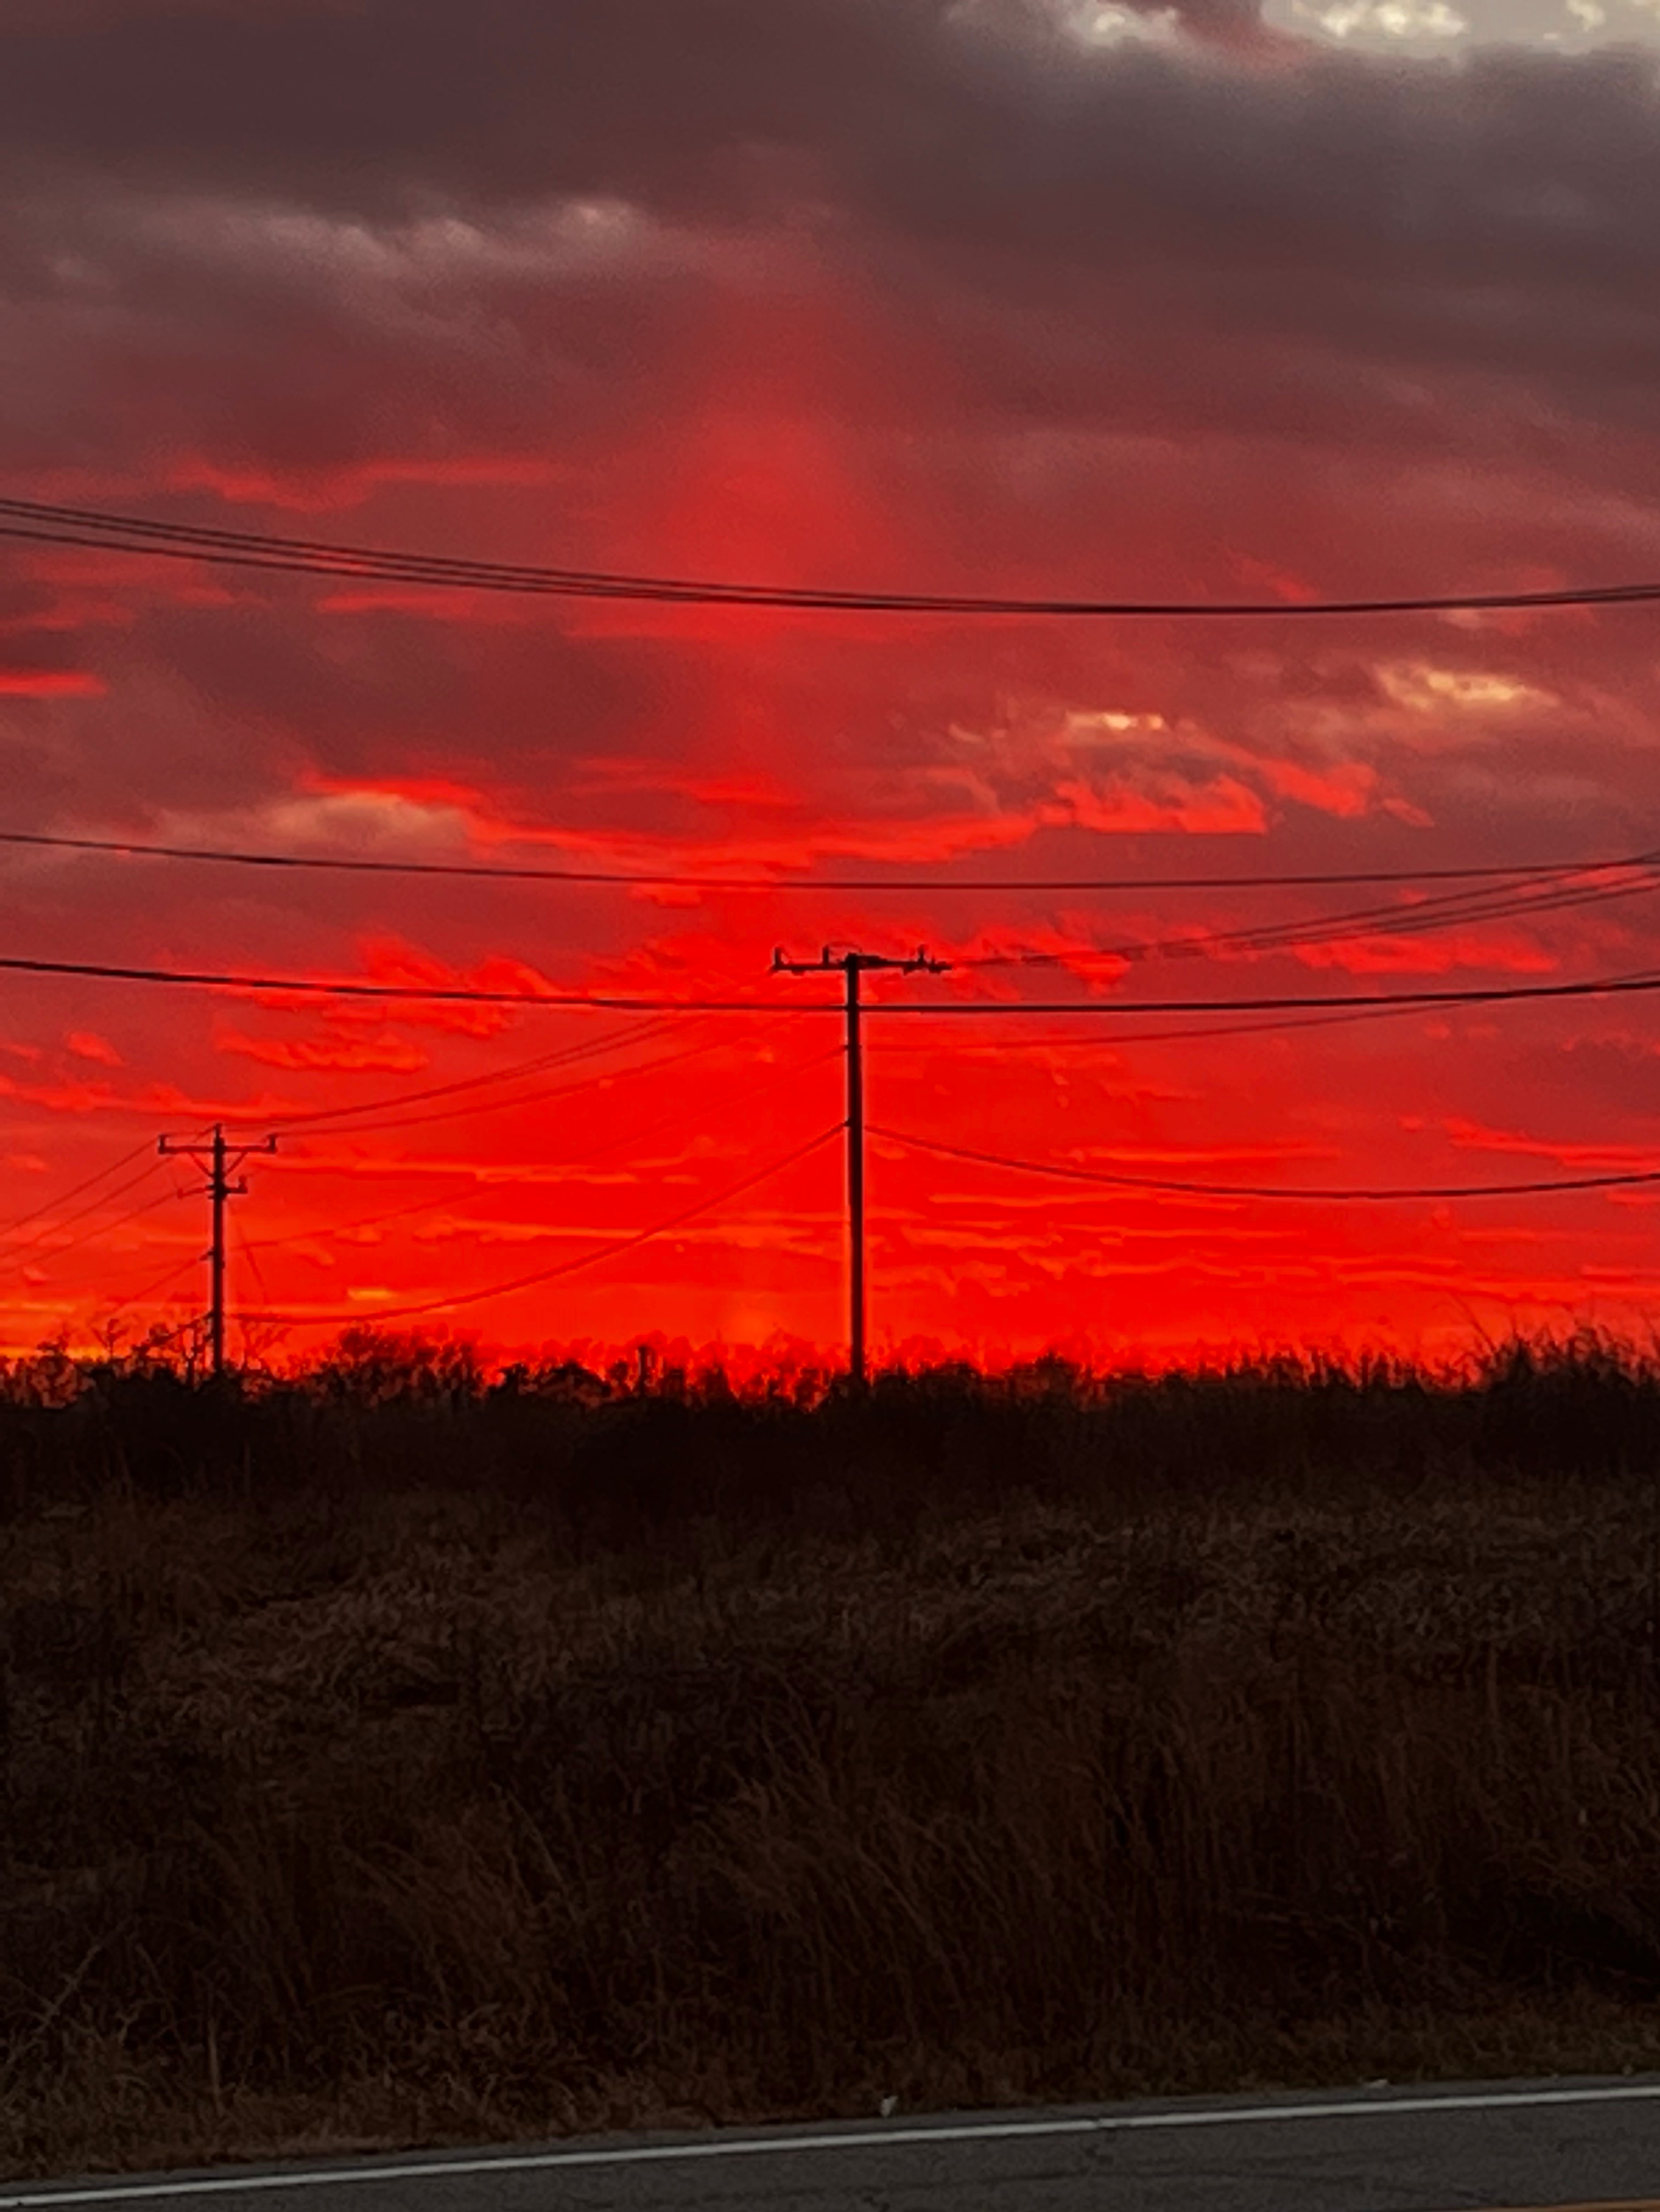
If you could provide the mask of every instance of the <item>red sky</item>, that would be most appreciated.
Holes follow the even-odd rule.
[[[1067,8],[1043,0],[617,0],[555,9],[499,0],[58,0],[0,25],[0,492],[242,528],[508,559],[805,584],[1197,599],[1456,592],[1660,577],[1657,20],[1639,7]],[[788,617],[411,592],[14,544],[0,550],[0,829],[401,858],[764,873],[1116,878],[1501,865],[1660,847],[1654,611],[1178,625]],[[1366,891],[696,893],[295,875],[16,851],[0,862],[0,953],[273,972],[749,997],[779,1012],[703,1018],[285,1000],[11,975],[0,984],[0,1222],[1,1341],[179,1319],[200,1303],[206,1207],[143,1146],[226,1117],[252,1134],[295,1118],[234,1209],[234,1304],[311,1321],[395,1311],[550,1269],[741,1182],[840,1120],[838,1026],[781,1011],[825,989],[766,977],[772,947],[1061,952],[1059,964],[873,984],[873,1000],[1145,999],[1558,980],[1660,966],[1660,895],[1402,938],[1342,931],[1281,952],[1091,963],[1086,947],[1279,923],[1373,902]],[[1645,1328],[1660,1295],[1659,1192],[1347,1206],[1089,1189],[900,1151],[872,1146],[873,1323],[878,1343],[1158,1355],[1270,1341],[1441,1346],[1517,1323]],[[1638,997],[1158,1042],[1169,1021],[872,1018],[871,1119],[958,1146],[1201,1182],[1423,1185],[1660,1166],[1660,1009]],[[652,1244],[443,1316],[500,1346],[842,1335],[841,1158],[830,1145]],[[540,1060],[540,1072],[394,1109],[384,1102]]]

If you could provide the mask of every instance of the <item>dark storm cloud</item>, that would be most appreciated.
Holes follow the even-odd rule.
[[[938,294],[944,317],[977,295],[1033,324],[1045,361],[1034,414],[1098,385],[1100,332],[1131,285],[1144,329],[1226,325],[1232,347],[1316,340],[1325,356],[1541,371],[1569,411],[1593,403],[1640,422],[1660,360],[1660,101],[1652,61],[1633,52],[1579,55],[1490,49],[1448,64],[1341,53],[1262,34],[1241,0],[1195,0],[1183,45],[1085,47],[1035,0],[110,0],[57,4],[0,30],[0,146],[33,223],[35,283],[58,282],[54,227],[91,188],[308,208],[384,224],[461,208],[492,222],[507,209],[572,198],[629,202],[680,225],[810,221],[824,247]],[[4,263],[24,291],[31,254],[13,237]],[[1034,326],[1058,308],[1066,330]]]
[[[172,186],[218,188],[353,209],[417,208],[439,197],[525,199],[568,193],[635,199],[670,211],[748,207],[757,192],[829,184],[897,223],[942,238],[1095,255],[1154,252],[1196,223],[1218,226],[1250,260],[1271,270],[1341,238],[1346,252],[1501,274],[1566,257],[1600,274],[1650,265],[1660,155],[1654,70],[1642,57],[1488,51],[1455,68],[1342,55],[1284,42],[1276,64],[1241,70],[1190,50],[1083,46],[1034,0],[289,0],[261,5],[127,0],[127,4],[53,10],[5,27],[0,135],[13,158],[77,164]],[[1234,0],[1205,0],[1190,21],[1209,32],[1251,20]],[[806,169],[769,168],[767,156],[800,156]]]

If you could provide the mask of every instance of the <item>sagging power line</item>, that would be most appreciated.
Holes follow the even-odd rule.
[[[44,1215],[95,1187],[149,1152],[149,1146],[146,1140],[68,1190],[27,1211],[0,1227],[0,1238],[9,1238],[18,1230],[38,1220]],[[144,1177],[153,1171],[153,1168],[145,1168]]]
[[[390,1221],[438,1212],[481,1188],[477,1172],[433,1195],[376,1213],[329,1223],[283,1235],[244,1241],[246,1250],[259,1251],[337,1237]],[[676,1109],[580,1152],[562,1154],[559,1164],[561,1174],[593,1166],[629,1146],[672,1130],[686,1130],[690,1118],[684,1110]],[[828,1052],[770,1067],[764,1075],[724,1102],[727,1111],[733,1111],[792,1077],[804,1073],[841,1056],[839,1047]],[[669,1061],[645,1063],[620,1072],[623,1079],[651,1073]],[[718,1048],[725,1040],[716,1040],[692,1050],[704,1054]],[[490,1178],[494,1187],[514,1188],[510,1179],[502,1186],[496,1178]],[[672,1056],[672,1060],[690,1058],[690,1053]]]
[[[1633,862],[1626,874],[1609,883],[1601,873],[1593,880],[1567,873],[1522,885],[1443,894],[1406,907],[1377,904],[1318,914],[1295,921],[1223,931],[1193,929],[1181,936],[966,955],[952,963],[964,969],[1028,966],[1065,967],[1096,958],[1131,963],[1168,958],[1221,957],[1291,951],[1345,938],[1407,938],[1498,921],[1520,920],[1651,894],[1660,889],[1657,853]]]
[[[757,1187],[813,1154],[842,1133],[839,1122],[740,1179],[646,1227],[570,1260],[508,1280],[401,1306],[307,1316],[261,1312],[244,1316],[250,1321],[287,1326],[337,1326],[345,1322],[370,1325],[427,1316],[536,1287],[640,1247],[693,1221],[719,1206]]]
[[[502,562],[222,529],[21,499],[0,499],[0,537],[113,553],[427,588],[471,590],[532,596],[826,613],[1027,619],[1275,620],[1615,606],[1660,602],[1660,584],[1647,581],[1529,590],[1279,600],[1171,601],[784,586]]]
[[[378,877],[752,892],[943,894],[1116,894],[1219,890],[1259,890],[1451,882],[1526,882],[1650,866],[1660,859],[1656,852],[1576,860],[1377,870],[1252,872],[1181,876],[968,876],[742,874],[414,860],[183,845],[140,839],[86,836],[0,830],[0,847],[116,858]]]
[[[1468,1200],[1576,1193],[1660,1183],[1660,1169],[1614,1171],[1577,1176],[1445,1185],[1387,1186],[1294,1186],[1235,1184],[1153,1176],[1134,1172],[1095,1169],[1068,1163],[1046,1162],[962,1146],[884,1127],[873,1127],[869,1134],[907,1150],[958,1162],[1116,1189],[1139,1189],[1163,1194],[1286,1202],[1366,1203]]]
[[[62,960],[0,955],[0,971],[175,987],[398,1003],[457,1003],[510,1006],[525,1012],[588,1010],[684,1014],[818,1017],[842,1011],[841,1000],[806,1000],[785,1010],[756,998],[669,998],[560,991],[509,991],[469,985],[416,985]],[[1545,984],[1492,986],[1379,993],[1243,994],[1231,998],[888,1001],[866,1007],[885,1018],[1013,1018],[1032,1016],[1124,1018],[1151,1015],[1292,1013],[1493,1005],[1641,994],[1660,990],[1660,971],[1647,971]]]

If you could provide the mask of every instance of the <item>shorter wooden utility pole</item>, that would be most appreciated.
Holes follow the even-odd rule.
[[[210,1144],[171,1139],[164,1135],[158,1141],[158,1151],[165,1157],[186,1157],[204,1163],[208,1175],[207,1194],[211,1200],[211,1246],[208,1255],[210,1274],[210,1335],[211,1371],[216,1379],[222,1376],[225,1364],[226,1204],[229,1198],[246,1194],[246,1182],[230,1182],[229,1174],[252,1155],[275,1152],[277,1140],[274,1135],[233,1146],[228,1144],[222,1125],[215,1125]]]
[[[817,961],[787,961],[781,948],[774,951],[772,973],[795,975],[842,971],[845,980],[847,1090],[847,1189],[848,1219],[848,1278],[850,1373],[855,1389],[862,1391],[867,1381],[864,1091],[862,1059],[860,975],[873,971],[944,973],[950,965],[920,949],[913,957],[899,958],[852,951],[836,957],[826,946]]]

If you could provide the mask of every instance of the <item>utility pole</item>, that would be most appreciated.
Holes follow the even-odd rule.
[[[841,971],[845,980],[847,1109],[846,1124],[850,1375],[855,1389],[862,1391],[867,1381],[866,1334],[866,1266],[865,1214],[865,1133],[860,980],[863,972],[879,971],[945,973],[950,963],[933,958],[921,948],[913,957],[899,958],[854,951],[835,957],[827,945],[816,961],[788,961],[781,949],[775,950],[772,973],[795,975]]]
[[[210,1289],[210,1368],[216,1380],[222,1376],[225,1363],[226,1203],[230,1198],[245,1194],[248,1187],[244,1180],[231,1183],[228,1176],[251,1155],[274,1153],[277,1145],[274,1135],[233,1146],[228,1144],[222,1124],[216,1124],[210,1145],[162,1137],[158,1141],[158,1152],[164,1157],[185,1157],[203,1162],[208,1176],[207,1193],[211,1201],[211,1244],[209,1255]]]

